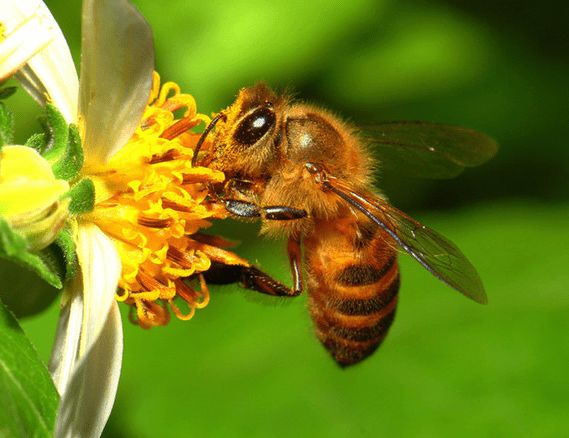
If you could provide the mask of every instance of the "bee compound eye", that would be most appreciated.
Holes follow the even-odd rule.
[[[240,144],[249,146],[254,144],[260,140],[275,124],[276,120],[275,114],[272,108],[268,107],[262,107],[257,109],[240,121],[233,135],[235,141]]]

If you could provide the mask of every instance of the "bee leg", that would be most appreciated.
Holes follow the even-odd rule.
[[[222,201],[229,212],[237,216],[245,218],[262,218],[268,220],[293,220],[303,218],[307,216],[307,211],[287,206],[270,206],[262,207],[257,204],[257,196],[254,191],[254,182],[249,180],[230,178],[226,183],[224,187]]]
[[[270,295],[292,297],[302,294],[302,279],[300,238],[289,237],[287,248],[291,269],[293,280],[293,288],[289,288],[266,274],[254,266],[246,267],[242,267],[241,276],[241,284],[245,287],[263,293]]]
[[[224,192],[227,196],[227,194],[243,194],[247,195],[248,194],[254,193],[254,187],[255,183],[250,180],[235,178],[231,178],[226,181],[224,188]]]
[[[244,201],[232,199],[224,199],[223,202],[227,211],[236,216],[246,218],[256,218],[261,217],[261,208],[256,204]]]
[[[241,283],[244,287],[266,294],[275,296],[290,297],[298,296],[303,291],[296,288],[292,289],[284,285],[271,277],[254,266],[242,270]]]
[[[231,213],[237,216],[247,218],[254,218],[261,217],[268,220],[291,220],[300,219],[306,217],[308,213],[304,210],[285,206],[273,206],[261,207],[253,203],[245,201],[233,199],[225,199],[223,201],[226,209]]]
[[[244,287],[262,293],[275,296],[293,297],[301,293],[301,290],[294,290],[284,285],[271,277],[254,266],[236,265],[228,265],[220,263],[213,263],[210,269],[204,273],[205,280],[212,284],[224,284],[239,283]]]
[[[304,210],[291,207],[283,206],[269,206],[265,207],[262,207],[263,214],[263,218],[269,220],[290,220],[301,219],[307,217],[307,212]]]
[[[302,292],[302,280],[301,257],[301,252],[300,239],[291,236],[288,240],[287,249],[293,280],[293,290],[297,296],[299,294]]]

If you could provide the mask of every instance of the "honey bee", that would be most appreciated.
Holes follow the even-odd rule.
[[[394,207],[372,185],[372,174],[376,166],[369,149],[375,147],[380,164],[393,163],[402,171],[406,170],[415,175],[439,178],[453,177],[466,167],[479,165],[492,157],[497,149],[496,143],[485,135],[465,128],[421,122],[396,122],[381,124],[365,132],[358,132],[327,111],[307,104],[295,102],[286,95],[278,96],[264,84],[241,89],[235,102],[217,115],[203,133],[192,162],[224,171],[226,182],[211,189],[232,215],[242,218],[256,218],[262,221],[261,234],[287,237],[293,287],[287,287],[251,265],[216,265],[208,273],[208,280],[219,283],[240,282],[244,287],[271,295],[292,297],[300,294],[305,283],[308,290],[309,306],[317,337],[339,365],[343,367],[358,363],[373,353],[384,339],[393,321],[397,304],[400,281],[397,257],[399,250],[407,252],[438,279],[477,302],[486,303],[484,287],[474,267],[453,243]],[[197,156],[201,145],[214,126],[210,150]]]

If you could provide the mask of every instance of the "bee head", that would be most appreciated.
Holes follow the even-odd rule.
[[[284,104],[283,99],[276,96],[270,88],[261,83],[251,87],[241,89],[235,102],[223,111],[223,118],[218,122],[214,136],[214,146],[215,150],[212,166],[230,174],[238,174],[242,176],[257,176],[262,173],[268,172],[275,163],[279,155],[277,149],[281,138],[280,131],[282,108]]]

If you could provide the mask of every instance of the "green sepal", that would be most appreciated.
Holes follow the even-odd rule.
[[[68,125],[62,114],[58,111],[56,107],[50,104],[46,104],[45,109],[45,115],[43,118],[44,127],[47,132],[48,140],[44,150],[40,151],[43,157],[53,165],[64,157],[68,141]]]
[[[93,183],[90,179],[86,178],[81,180],[70,189],[64,196],[72,198],[69,207],[69,211],[72,215],[76,215],[89,212],[93,210],[95,202],[95,188]]]
[[[52,167],[55,177],[59,179],[63,179],[69,181],[77,177],[82,167],[84,158],[80,135],[76,125],[69,125],[68,132],[68,140],[64,155],[56,162],[54,163]]]
[[[36,350],[21,328],[18,322],[4,304],[0,301],[0,385],[2,389],[0,393],[0,403],[2,407],[0,411],[1,437],[53,437],[54,429],[59,398],[56,388],[45,365],[41,360]]]
[[[16,92],[17,88],[18,87],[13,86],[11,87],[0,88],[0,100],[2,100],[6,99],[11,96]]]
[[[25,145],[25,146],[30,147],[41,153],[47,146],[48,139],[45,133],[35,133],[26,140]]]
[[[13,144],[14,138],[14,117],[13,113],[9,110],[3,102],[0,102],[0,148],[5,145],[9,144]]]
[[[62,278],[63,271],[60,264],[55,256],[45,249],[37,253],[33,253],[28,250],[28,244],[25,238],[14,232],[10,226],[4,219],[0,218],[0,257],[11,261],[21,266],[28,268],[49,284],[58,289],[62,289]]]
[[[45,159],[49,161],[52,166],[53,171],[56,178],[69,181],[75,179],[79,173],[83,164],[84,159],[80,135],[75,125],[68,125],[64,117],[54,105],[47,104],[45,108],[45,114],[42,120],[43,125],[46,132],[42,134],[34,134],[27,140],[26,145],[34,148],[40,152]]]
[[[71,228],[67,224],[60,232],[53,245],[57,246],[61,252],[65,266],[65,280],[68,280],[72,278],[76,275],[78,267],[78,261],[76,253],[76,247]]]

